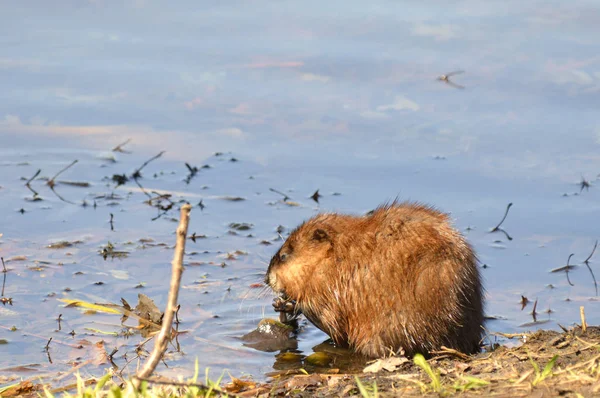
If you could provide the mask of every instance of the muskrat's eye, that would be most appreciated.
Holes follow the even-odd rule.
[[[286,261],[286,260],[288,256],[288,254],[286,253],[280,253],[279,256],[279,260],[282,262]]]

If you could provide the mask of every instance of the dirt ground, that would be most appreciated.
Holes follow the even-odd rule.
[[[246,390],[230,385],[225,389],[240,396],[338,397],[343,396],[448,396],[547,397],[581,397],[600,396],[600,327],[587,327],[586,332],[577,327],[564,332],[544,331],[508,336],[519,340],[524,343],[517,347],[496,346],[494,350],[469,357],[450,351],[439,353],[427,361],[428,365],[417,366],[412,360],[403,362],[393,371],[381,370],[374,374],[361,373],[357,375],[337,374],[334,368],[330,373],[281,375],[269,383]],[[364,391],[358,388],[360,383]]]

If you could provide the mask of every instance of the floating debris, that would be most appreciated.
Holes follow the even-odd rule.
[[[230,223],[229,226],[229,228],[239,231],[245,231],[249,230],[253,228],[253,224],[247,223]]]

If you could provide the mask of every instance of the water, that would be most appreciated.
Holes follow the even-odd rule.
[[[123,297],[133,305],[142,291],[164,307],[177,213],[175,209],[153,221],[160,214],[132,180],[116,189],[111,176],[135,171],[147,158],[166,152],[142,170],[144,190],[173,193],[172,200],[202,201],[206,208],[193,207],[190,231],[208,238],[188,243],[181,301],[180,352],[171,354],[164,374],[190,374],[196,358],[217,377],[226,368],[235,376],[250,374],[258,380],[273,369],[275,355],[243,346],[238,338],[254,329],[261,318],[272,316],[271,297],[256,289],[278,244],[277,226],[289,229],[320,211],[362,213],[396,197],[430,203],[449,213],[478,252],[485,281],[490,332],[511,332],[579,323],[579,306],[585,306],[589,323],[599,323],[594,283],[584,263],[599,235],[600,120],[597,115],[600,87],[599,6],[589,1],[562,2],[444,3],[383,2],[373,6],[358,2],[244,3],[179,2],[176,6],[141,0],[110,6],[102,1],[0,4],[0,81],[0,197],[2,201],[0,251],[5,260],[24,255],[25,261],[9,261],[5,295],[14,301],[0,308],[1,369],[36,363],[38,373],[66,371],[97,354],[66,345],[102,341],[122,368],[142,338],[104,335],[122,329],[117,315],[85,315],[57,300],[63,298],[116,303]],[[30,183],[44,201],[31,202],[33,195],[23,184],[41,168],[40,177],[50,178],[76,158],[79,162],[56,179],[90,183],[89,188],[56,184],[58,198],[40,178]],[[306,355],[327,337],[309,324],[299,336],[299,349]],[[110,242],[130,255],[105,261],[98,252]],[[488,231],[498,223],[510,201],[513,205],[503,226],[512,238]],[[185,162],[203,168],[187,185]],[[441,74],[464,69],[450,79],[464,90],[435,79]],[[47,244],[65,240],[82,242],[64,249],[48,249]],[[230,223],[251,223],[252,229],[230,235]],[[565,265],[571,252],[570,286],[564,273],[548,272]],[[301,206],[288,206],[270,188],[282,191]],[[540,324],[527,327],[535,299]],[[111,153],[111,149],[128,139],[127,153]],[[96,374],[102,367],[87,366],[81,372]],[[318,189],[323,196],[318,204],[309,198]],[[588,264],[597,273],[599,253]],[[521,295],[533,302],[521,311]],[[50,359],[43,348],[51,336]],[[245,201],[228,201],[223,197],[243,197]],[[583,178],[590,183],[589,189],[579,187]],[[134,360],[124,374],[134,370]]]

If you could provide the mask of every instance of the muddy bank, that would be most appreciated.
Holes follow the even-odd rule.
[[[451,352],[438,354],[420,366],[411,361],[402,362],[391,372],[383,369],[374,374],[361,373],[357,375],[337,374],[334,368],[329,373],[280,375],[267,384],[243,391],[231,384],[225,389],[243,396],[292,396],[297,397],[378,396],[447,396],[451,395],[472,396],[531,396],[538,397],[549,396],[584,397],[597,395],[600,390],[600,327],[589,327],[584,331],[578,326],[562,333],[551,331],[540,331],[511,336],[523,343],[517,347],[496,346],[494,350],[469,357],[463,357]]]

